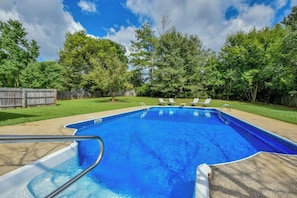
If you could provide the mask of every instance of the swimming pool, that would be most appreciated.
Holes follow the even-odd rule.
[[[86,177],[82,178],[75,186],[63,192],[61,196],[86,195],[81,193],[87,193],[91,196],[114,197],[193,197],[196,167],[201,163],[214,164],[229,162],[247,157],[261,151],[289,154],[297,154],[297,147],[294,143],[281,139],[274,135],[224,113],[220,113],[215,109],[207,109],[172,107],[154,107],[149,109],[77,123],[71,124],[66,127],[77,129],[76,135],[98,135],[103,139],[105,146],[105,153],[100,164]],[[65,179],[70,177],[94,161],[98,151],[97,143],[88,142],[79,142],[77,156],[58,166],[53,171],[42,174],[31,181],[28,186],[33,195],[40,197],[49,193],[49,189],[44,189],[44,185],[54,187]],[[63,173],[61,178],[60,173]]]

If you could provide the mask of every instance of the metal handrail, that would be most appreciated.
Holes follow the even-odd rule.
[[[231,112],[231,106],[229,104],[225,104],[220,107],[218,112],[216,113],[218,113],[218,117],[224,122],[222,123],[229,124],[230,122],[230,120],[226,119],[225,120],[222,116],[223,109],[226,108],[228,112]]]
[[[61,142],[77,140],[82,141],[94,139],[97,140],[100,146],[100,151],[96,160],[93,164],[86,169],[64,184],[48,195],[45,197],[50,198],[54,197],[74,183],[79,179],[90,171],[98,165],[101,160],[104,150],[104,145],[102,139],[98,136],[79,136],[63,135],[59,136],[55,135],[0,135],[0,143],[11,143],[38,142]]]
[[[231,110],[231,106],[228,104],[224,104],[220,107],[220,111],[223,111],[224,108],[228,109],[226,110],[230,112]]]

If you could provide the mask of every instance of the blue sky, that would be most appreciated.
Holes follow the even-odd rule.
[[[37,41],[40,47],[40,56],[39,60],[58,60],[58,52],[63,46],[66,32],[73,32],[81,30],[85,30],[89,36],[100,38],[107,38],[122,44],[128,49],[131,40],[135,40],[135,30],[139,28],[144,22],[149,21],[156,33],[161,32],[161,22],[162,16],[167,16],[170,22],[168,27],[175,26],[177,30],[185,33],[198,35],[205,47],[217,51],[221,48],[225,41],[227,35],[239,31],[248,31],[252,28],[262,28],[266,26],[270,26],[281,21],[286,14],[290,13],[292,7],[297,5],[297,0],[161,0],[51,0],[1,0],[0,5],[0,18],[2,21],[10,19],[8,18],[19,20],[28,33],[28,39],[33,39]]]

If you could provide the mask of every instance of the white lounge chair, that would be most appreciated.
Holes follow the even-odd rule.
[[[194,98],[192,102],[189,103],[193,106],[195,106],[197,103],[198,105],[199,99],[199,98]]]
[[[169,104],[176,104],[176,103],[173,98],[169,98]]]
[[[201,104],[204,106],[206,106],[210,104],[211,100],[211,98],[208,98],[203,102],[198,103]]]
[[[159,98],[159,104],[161,105],[165,104],[164,105],[168,103],[169,102],[165,102],[163,98]]]

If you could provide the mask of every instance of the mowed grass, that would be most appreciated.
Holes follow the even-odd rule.
[[[91,113],[109,110],[125,108],[130,107],[134,107],[139,106],[139,102],[143,102],[147,105],[158,105],[158,98],[142,97],[116,97],[116,102],[111,102],[111,97],[106,97],[102,98],[96,98],[86,99],[70,100],[58,101],[56,106],[48,106],[29,108],[24,108],[0,110],[0,126],[9,125],[48,119],[55,118]],[[297,108],[291,108],[278,105],[274,105],[257,103],[251,103],[234,101],[216,100],[212,100],[210,106],[211,107],[220,107],[224,104],[229,104],[231,107],[231,109],[236,109],[280,120],[291,123],[297,124]],[[179,99],[175,99],[178,106],[181,103],[185,103],[188,105],[194,99]],[[204,101],[201,98],[200,101]]]
[[[95,98],[87,99],[67,100],[57,101],[57,104],[54,106],[45,106],[28,108],[6,109],[0,109],[0,126],[9,125],[48,119],[55,118],[70,116],[89,113],[118,109],[136,106],[139,106],[139,102],[144,100],[137,97],[116,97],[116,102],[111,102],[111,97],[105,98]],[[153,104],[156,99],[152,98],[145,98],[145,101],[149,104]]]

